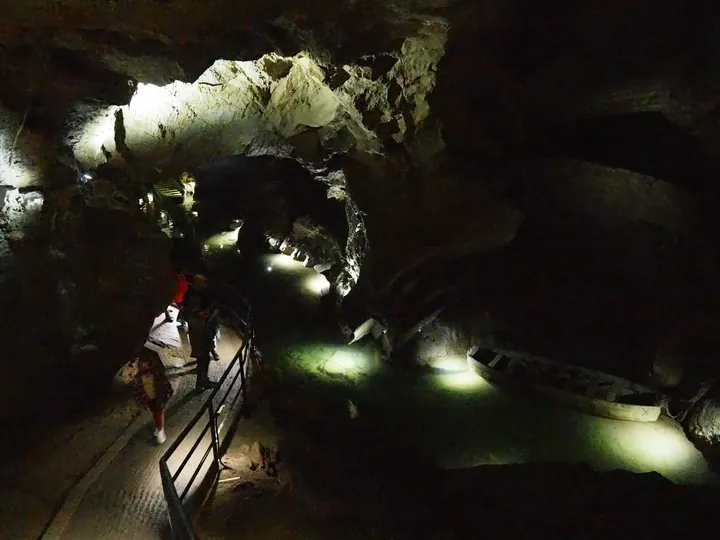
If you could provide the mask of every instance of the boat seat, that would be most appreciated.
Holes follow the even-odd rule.
[[[496,367],[501,361],[504,357],[505,356],[501,353],[497,353],[494,359],[489,363],[489,367],[492,368],[496,368]]]

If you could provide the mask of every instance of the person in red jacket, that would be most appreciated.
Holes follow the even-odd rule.
[[[177,319],[178,327],[184,327],[184,319],[182,309],[182,303],[189,287],[189,284],[185,272],[179,272],[175,277],[175,293],[170,306],[178,308],[178,315]],[[165,314],[165,322],[168,323],[173,322],[172,316],[170,314],[169,309],[166,309]]]
[[[165,373],[165,369],[159,357],[152,351],[144,348],[137,359],[137,372],[134,379],[135,396],[138,403],[141,407],[146,409],[152,414],[155,427],[154,436],[157,444],[162,444],[166,441],[165,426],[165,409],[174,392],[171,384]]]

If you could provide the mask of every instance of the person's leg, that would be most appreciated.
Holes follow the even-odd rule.
[[[209,354],[207,351],[203,351],[198,354],[196,358],[197,362],[196,373],[196,387],[201,387],[208,379],[209,364],[210,362]]]
[[[152,411],[153,418],[156,430],[161,432],[164,428],[164,410],[155,407]]]
[[[219,361],[220,358],[216,350],[216,346],[219,334],[220,329],[219,328],[219,323],[215,322],[212,327],[212,346],[211,353],[212,357],[215,361]]]
[[[196,389],[207,389],[217,387],[216,383],[210,381],[208,376],[210,361],[210,351],[206,350],[198,354],[197,359]]]
[[[213,337],[211,344],[211,348],[210,353],[213,359],[213,360],[218,361],[220,360],[219,356],[216,350],[216,338],[217,334],[214,334]]]
[[[157,442],[161,444],[165,442],[166,438],[165,429],[164,431],[165,416],[164,409],[156,403],[152,403],[150,410],[152,414],[155,427],[154,435]]]

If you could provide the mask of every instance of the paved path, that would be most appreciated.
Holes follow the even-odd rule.
[[[80,492],[71,493],[64,508],[59,513],[45,536],[46,540],[148,540],[167,538],[167,526],[166,507],[159,476],[158,461],[167,448],[192,418],[208,394],[193,394],[194,379],[189,362],[187,341],[178,333],[174,324],[157,324],[163,322],[160,317],[150,338],[174,347],[174,353],[163,358],[176,390],[168,409],[166,431],[169,438],[164,445],[158,446],[152,442],[152,423],[149,415],[142,415],[126,436],[126,443],[111,448],[99,464],[102,470],[90,471],[90,482],[80,483]],[[211,377],[218,379],[239,348],[241,340],[229,330],[224,330],[218,346],[220,361],[211,363]],[[170,461],[171,472],[178,466]]]

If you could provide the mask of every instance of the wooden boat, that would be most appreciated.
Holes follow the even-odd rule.
[[[521,389],[533,393],[562,405],[570,407],[592,415],[621,420],[640,422],[654,422],[659,418],[665,401],[664,396],[641,385],[607,374],[551,360],[500,349],[475,348],[468,351],[467,359],[469,368],[489,382],[498,386]]]

